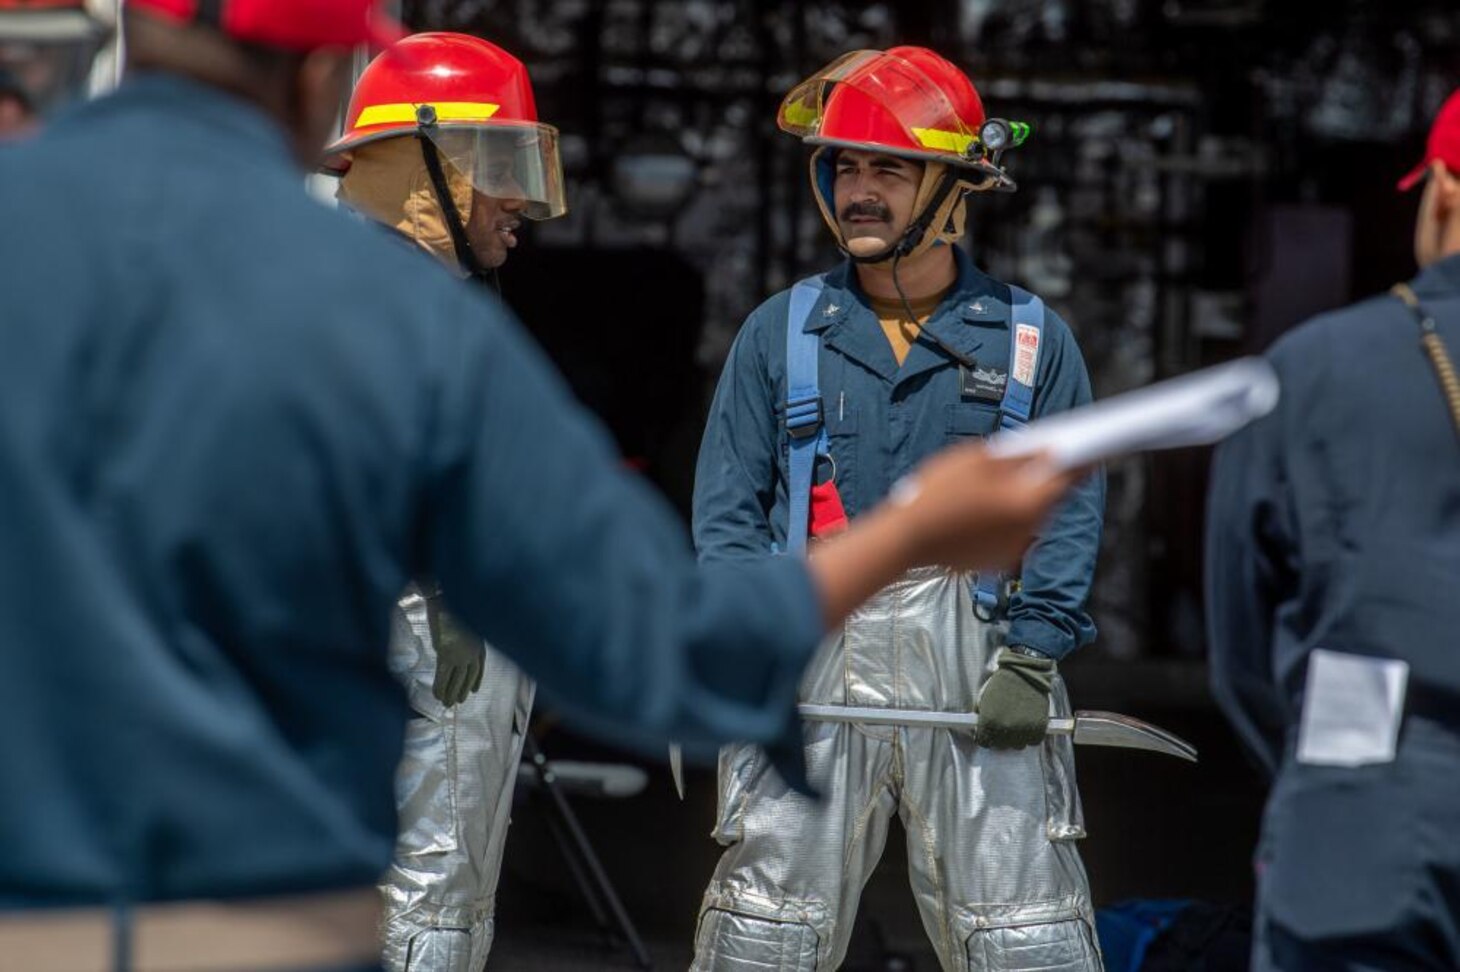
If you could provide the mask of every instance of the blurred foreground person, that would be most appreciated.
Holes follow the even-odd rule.
[[[386,662],[392,607],[410,579],[431,576],[461,619],[537,678],[555,703],[615,741],[648,748],[679,738],[703,754],[736,737],[768,744],[795,777],[800,749],[795,685],[820,636],[878,588],[921,561],[974,568],[1014,561],[1069,482],[1036,462],[993,461],[977,445],[948,451],[922,466],[897,503],[873,512],[816,556],[699,568],[672,512],[631,473],[500,305],[351,217],[313,204],[302,182],[334,123],[355,45],[395,39],[364,0],[130,0],[127,16],[129,78],[117,93],[65,112],[38,137],[0,152],[0,284],[6,303],[0,373],[0,635],[7,670],[0,682],[0,775],[9,782],[0,810],[0,952],[5,965],[36,972],[105,969],[378,969],[376,880],[390,862],[397,829],[391,783],[409,710]]]
[[[893,815],[905,824],[911,883],[924,926],[945,970],[1034,968],[1062,972],[1099,972],[1089,886],[1076,844],[1085,834],[1069,735],[1046,736],[1050,715],[1069,716],[1069,701],[1056,663],[1095,637],[1085,608],[1101,537],[1104,482],[1097,474],[1083,482],[1010,575],[924,568],[896,579],[827,640],[802,685],[801,701],[843,711],[868,707],[877,718],[978,712],[978,734],[908,724],[810,723],[802,741],[812,783],[827,794],[820,802],[789,789],[753,743],[728,747],[720,763],[721,811],[714,836],[727,847],[703,899],[694,965],[696,972],[836,969],[847,951],[861,891],[881,856]],[[754,562],[835,534],[880,504],[901,476],[951,441],[976,439],[1092,400],[1083,358],[1069,328],[1037,297],[984,275],[961,248],[970,194],[1015,188],[1000,161],[1023,128],[988,117],[973,83],[957,66],[924,47],[847,54],[793,90],[782,103],[778,124],[811,144],[810,180],[825,221],[847,260],[762,304],[739,333],[720,381],[698,459],[693,534],[703,562]]]
[[[457,33],[425,33],[404,39],[375,59],[359,78],[347,113],[345,134],[328,149],[324,170],[341,176],[338,199],[472,283],[489,285],[515,245],[524,219],[547,219],[566,212],[556,128],[539,123],[527,68],[513,55],[483,39]],[[441,608],[439,589],[429,582],[412,586],[400,603],[392,633],[390,662],[414,709],[395,789],[401,825],[394,860],[382,883],[384,963],[391,972],[480,972],[492,945],[497,885],[534,686],[511,662],[458,624]]]
[[[101,8],[102,0],[0,0],[0,139],[29,133],[44,114],[83,94],[97,52],[112,30]]]
[[[1450,355],[1460,346],[1460,96],[1459,91],[1446,104],[1432,130],[1426,158],[1399,186],[1424,185],[1414,240],[1421,275],[1389,293],[1315,319],[1280,340],[1268,354],[1283,381],[1278,410],[1225,444],[1217,453],[1209,507],[1207,585],[1214,690],[1245,743],[1274,777],[1258,854],[1255,970],[1437,970],[1460,969],[1460,605],[1460,387]]]

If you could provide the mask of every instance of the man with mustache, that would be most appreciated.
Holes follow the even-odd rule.
[[[727,848],[703,899],[693,968],[699,972],[836,969],[845,955],[861,889],[876,865],[894,812],[903,820],[916,900],[944,970],[1099,970],[1088,882],[1074,842],[1084,835],[1070,739],[1045,737],[1051,711],[1069,713],[1056,662],[1095,637],[1085,608],[1101,534],[1104,480],[1096,474],[1080,485],[1010,576],[918,568],[890,584],[824,643],[801,686],[803,703],[979,713],[978,737],[939,729],[808,722],[803,751],[820,803],[788,788],[755,745],[729,747],[720,756],[721,800],[715,835]],[[968,193],[1015,188],[999,160],[1027,135],[1027,126],[987,119],[973,84],[957,67],[925,48],[847,54],[793,90],[780,107],[779,126],[815,147],[809,164],[814,196],[847,262],[766,301],[748,320],[731,351],[712,408],[697,468],[693,534],[703,563],[754,559],[818,546],[889,494],[914,465],[949,442],[974,439],[1092,399],[1085,367],[1069,328],[1036,297],[983,275],[960,247]]]
[[[469,35],[439,32],[408,36],[380,54],[361,74],[348,107],[346,131],[328,150],[323,170],[340,177],[337,199],[427,253],[471,284],[493,286],[496,269],[506,262],[523,219],[553,219],[566,211],[556,129],[538,121],[531,81],[522,62],[495,44]],[[496,891],[534,685],[508,660],[453,620],[442,607],[439,587],[428,581],[413,584],[399,603],[393,625],[390,661],[396,677],[405,685],[413,710],[396,788],[400,827],[393,864],[382,881],[384,963],[389,972],[479,972],[494,940]]]

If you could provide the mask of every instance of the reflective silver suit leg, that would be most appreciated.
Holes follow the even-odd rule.
[[[932,729],[900,730],[907,757],[901,817],[907,831],[910,880],[923,922],[944,969],[972,972],[1083,972],[1100,969],[1087,876],[1073,840],[1084,833],[1072,784],[1069,737],[1024,750],[998,751],[977,747],[971,734]]]
[[[881,856],[891,815],[898,813],[907,831],[912,885],[924,924],[944,969],[953,972],[1100,972],[1088,883],[1074,841],[1084,835],[1069,736],[1052,737],[1039,747],[1007,752],[980,749],[971,734],[932,729],[809,723],[805,730],[808,771],[825,798],[818,804],[786,789],[758,749],[730,748],[720,757],[721,801],[715,836],[727,847],[704,898],[696,941],[695,972],[747,972],[772,968],[802,972],[836,969],[844,958],[863,885]],[[912,572],[880,593],[824,644],[802,687],[802,702],[943,711],[971,711],[1003,638],[1001,627],[979,622],[972,611],[967,577],[929,568]],[[1063,684],[1057,683],[1054,702],[1060,715],[1070,712]]]
[[[767,967],[798,972],[835,967],[844,956],[862,887],[881,855],[896,802],[893,786],[896,756],[892,729],[866,732],[852,725],[809,724],[806,749],[809,777],[824,796],[820,803],[789,790],[772,770],[762,750],[747,746],[728,749],[721,757],[722,795],[716,838],[728,846],[704,898],[693,972],[761,972]]]
[[[393,622],[390,666],[406,687],[415,716],[408,725],[403,756],[397,773],[396,792],[400,829],[394,859],[380,886],[384,898],[383,965],[391,972],[478,972],[486,960],[493,939],[495,898],[517,773],[534,685],[503,657],[487,649],[481,688],[457,706],[446,710],[431,694],[435,663],[423,599],[411,593],[402,600]]]

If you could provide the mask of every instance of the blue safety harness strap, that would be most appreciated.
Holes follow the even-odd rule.
[[[807,546],[811,490],[817,456],[829,454],[818,371],[820,336],[805,329],[824,286],[823,275],[798,282],[792,289],[787,317],[786,348],[786,430],[789,441],[788,520],[786,538],[789,553],[804,553]],[[1011,315],[1008,378],[1000,409],[1000,426],[1007,429],[1024,425],[1031,419],[1038,359],[1045,323],[1045,311],[1042,299],[1011,285]],[[974,598],[979,611],[991,617],[1000,609],[1005,578],[995,573],[980,576],[974,584]],[[1025,361],[1020,359],[1021,335],[1033,348]]]
[[[789,479],[788,484],[789,516],[786,535],[788,552],[801,555],[806,549],[810,510],[810,498],[817,455],[827,455],[828,447],[818,373],[820,336],[805,329],[824,286],[824,275],[800,281],[792,288],[787,319],[786,346],[786,379],[787,395],[785,415],[786,430],[789,440]]]
[[[1042,299],[1011,284],[1011,311],[1008,377],[1000,407],[1000,428],[1007,429],[1022,427],[1031,419],[1039,350],[1042,345],[1045,323],[1045,308]],[[1004,574],[987,572],[978,575],[972,588],[976,609],[982,617],[992,618],[1000,612],[1007,580]],[[1021,361],[1020,346],[1025,348],[1025,356]]]
[[[1038,364],[1038,350],[1042,346],[1045,323],[1045,306],[1040,298],[1020,288],[1011,285],[1011,322],[1009,376],[1001,406],[1001,428],[1016,428],[1027,423],[1031,418],[1035,388],[1034,382]],[[1029,333],[1031,328],[1033,333],[1031,360],[1021,369],[1019,357],[1020,338]]]

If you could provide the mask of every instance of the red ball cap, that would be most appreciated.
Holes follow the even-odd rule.
[[[1460,89],[1450,96],[1442,107],[1429,133],[1425,157],[1415,168],[1398,183],[1399,191],[1408,191],[1423,179],[1431,164],[1437,160],[1443,162],[1451,173],[1460,173]]]
[[[191,22],[200,18],[210,19],[209,8],[216,10],[216,24],[223,32],[240,41],[289,50],[307,51],[323,47],[345,47],[368,43],[377,47],[386,47],[405,34],[401,26],[378,10],[378,0],[129,0],[128,6],[135,10],[144,10],[178,22]]]

